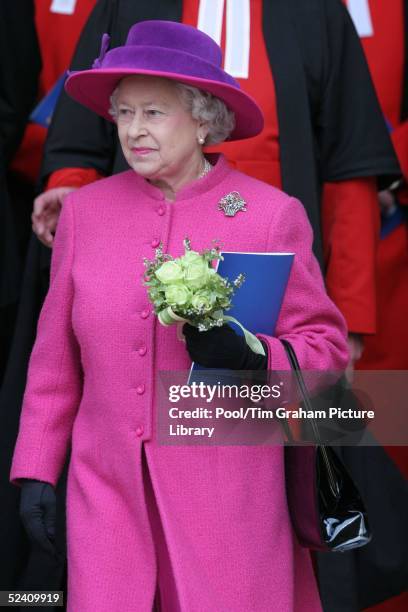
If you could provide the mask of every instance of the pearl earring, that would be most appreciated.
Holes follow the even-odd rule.
[[[200,145],[204,144],[205,140],[203,137],[199,137],[198,140],[199,144],[202,144]]]

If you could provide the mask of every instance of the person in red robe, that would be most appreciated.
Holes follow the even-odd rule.
[[[408,370],[408,364],[408,190],[408,3],[403,0],[395,0],[391,3],[384,0],[350,0],[346,3],[353,19],[362,44],[382,111],[389,127],[394,147],[398,156],[404,179],[396,183],[392,189],[380,192],[379,199],[381,214],[381,235],[378,251],[376,300],[377,304],[377,333],[366,338],[364,351],[356,366],[359,370]],[[395,462],[403,475],[408,479],[408,448],[388,445],[385,449]],[[397,612],[407,609],[408,604],[408,592],[371,609],[376,612],[391,610]]]
[[[378,258],[377,309],[377,334],[367,339],[364,352],[357,366],[361,369],[408,369],[408,325],[406,313],[408,312],[408,251],[406,182],[400,182],[391,190],[386,190],[380,193],[380,204],[382,212],[382,227]],[[389,127],[391,135],[406,181],[408,177],[408,83],[407,72],[408,54],[406,37],[408,26],[408,4],[402,0],[395,0],[391,3],[384,0],[376,1],[371,0],[366,2],[370,28],[361,29],[360,37],[383,113]],[[364,25],[359,23],[359,12],[355,17],[357,31]],[[351,9],[356,0],[349,2]]]

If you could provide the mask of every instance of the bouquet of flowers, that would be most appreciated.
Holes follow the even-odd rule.
[[[228,321],[236,323],[243,331],[248,345],[257,353],[264,354],[264,350],[260,341],[234,318],[223,314],[232,307],[231,299],[236,289],[240,288],[245,279],[244,275],[240,274],[232,281],[220,276],[210,264],[214,261],[223,259],[219,246],[215,240],[212,248],[204,250],[200,253],[191,249],[190,239],[185,238],[183,242],[185,251],[184,255],[178,258],[163,253],[162,244],[156,249],[154,260],[144,259],[145,271],[143,284],[147,287],[148,295],[160,323],[166,326],[176,323],[187,322],[196,327],[201,331],[207,331],[213,327],[222,325]]]

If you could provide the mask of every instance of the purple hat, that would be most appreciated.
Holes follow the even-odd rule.
[[[65,84],[65,89],[70,96],[106,119],[114,120],[108,112],[110,105],[110,96],[122,78],[133,75],[140,74],[165,77],[207,91],[224,101],[228,108],[235,113],[236,125],[228,140],[237,140],[254,136],[262,130],[264,122],[262,112],[256,102],[247,94],[241,90],[239,84],[221,68],[222,54],[220,47],[206,34],[193,27],[170,21],[153,20],[140,22],[131,27],[125,45],[108,51],[110,37],[105,33],[102,38],[100,57],[95,60],[91,69],[71,72]]]

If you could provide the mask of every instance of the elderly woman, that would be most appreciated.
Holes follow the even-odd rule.
[[[67,486],[68,606],[69,612],[151,611],[157,591],[162,611],[317,611],[321,609],[308,551],[300,548],[291,527],[285,493],[282,447],[171,447],[158,445],[155,434],[156,413],[155,378],[160,370],[188,370],[192,359],[211,367],[283,370],[289,367],[280,338],[289,338],[304,369],[344,369],[347,359],[344,321],[325,293],[320,271],[311,250],[312,234],[302,204],[280,191],[231,169],[222,156],[204,158],[203,144],[252,137],[262,129],[262,116],[256,104],[221,67],[221,50],[209,37],[193,28],[172,22],[150,21],[132,26],[125,46],[107,51],[108,39],[103,39],[101,53],[91,70],[71,74],[65,87],[75,99],[115,123],[130,170],[80,189],[66,198],[53,249],[50,289],[41,314],[37,337],[30,364],[19,433],[12,465],[11,481],[22,486],[22,515],[33,540],[51,551],[54,492],[71,441],[72,447]],[[181,254],[184,236],[190,236],[196,249],[206,248],[217,237],[226,250],[257,252],[295,252],[295,259],[274,337],[260,336],[268,355],[256,355],[228,325],[203,333],[185,325],[186,345],[178,340],[176,330],[158,325],[141,282],[144,257],[150,258],[159,243],[175,257]],[[235,190],[247,201],[246,210],[229,217],[218,207],[219,200]]]

